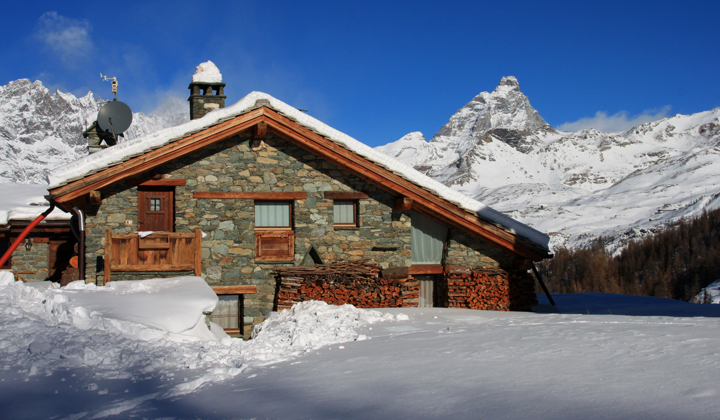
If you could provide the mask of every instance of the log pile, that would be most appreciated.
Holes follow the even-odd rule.
[[[447,307],[508,311],[528,311],[538,303],[534,290],[534,283],[532,277],[524,271],[516,271],[510,272],[494,267],[472,267],[456,265],[447,265],[445,271],[445,277],[447,281]]]
[[[366,259],[353,262],[341,263],[330,265],[317,265],[313,267],[295,267],[275,269],[275,275],[278,283],[277,310],[289,308],[296,303],[309,300],[320,300],[333,305],[351,304],[360,308],[400,307],[405,306],[417,306],[418,302],[420,284],[409,276],[401,278],[383,278],[379,276],[380,268],[375,264]]]

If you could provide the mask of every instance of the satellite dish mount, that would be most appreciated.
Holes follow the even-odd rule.
[[[103,105],[99,111],[97,117],[98,133],[101,139],[105,141],[110,146],[117,144],[118,137],[123,136],[124,131],[128,129],[132,122],[132,112],[128,105],[117,100],[117,92],[118,84],[116,76],[111,78],[101,73],[100,76],[105,81],[111,81],[112,85],[112,92],[115,96],[114,100]]]

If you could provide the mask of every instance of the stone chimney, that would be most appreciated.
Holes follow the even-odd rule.
[[[102,132],[95,119],[90,125],[82,134],[84,138],[88,139],[87,149],[89,154],[91,154],[116,144],[113,136]],[[124,137],[124,133],[118,136]]]
[[[189,86],[190,92],[190,96],[188,100],[190,103],[190,120],[202,117],[212,110],[225,107],[225,98],[223,90],[226,83],[222,83],[222,76],[215,64],[210,61],[201,64],[196,68],[196,72],[192,77],[192,82]]]

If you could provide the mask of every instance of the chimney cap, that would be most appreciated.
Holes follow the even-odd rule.
[[[217,84],[222,83],[222,75],[219,70],[217,66],[211,61],[206,62],[202,63],[196,67],[196,71],[192,78],[192,83],[198,83]]]

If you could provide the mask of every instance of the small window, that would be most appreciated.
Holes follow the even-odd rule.
[[[222,327],[228,334],[237,335],[241,335],[242,315],[242,296],[235,294],[218,294],[218,303],[212,313],[207,317],[210,321],[215,323]]]
[[[291,216],[292,206],[290,202],[255,202],[255,228],[272,229],[291,229]]]
[[[150,211],[161,211],[161,199],[157,198],[151,198],[150,201]]]
[[[357,201],[343,201],[335,200],[333,206],[334,226],[339,227],[357,227]]]

